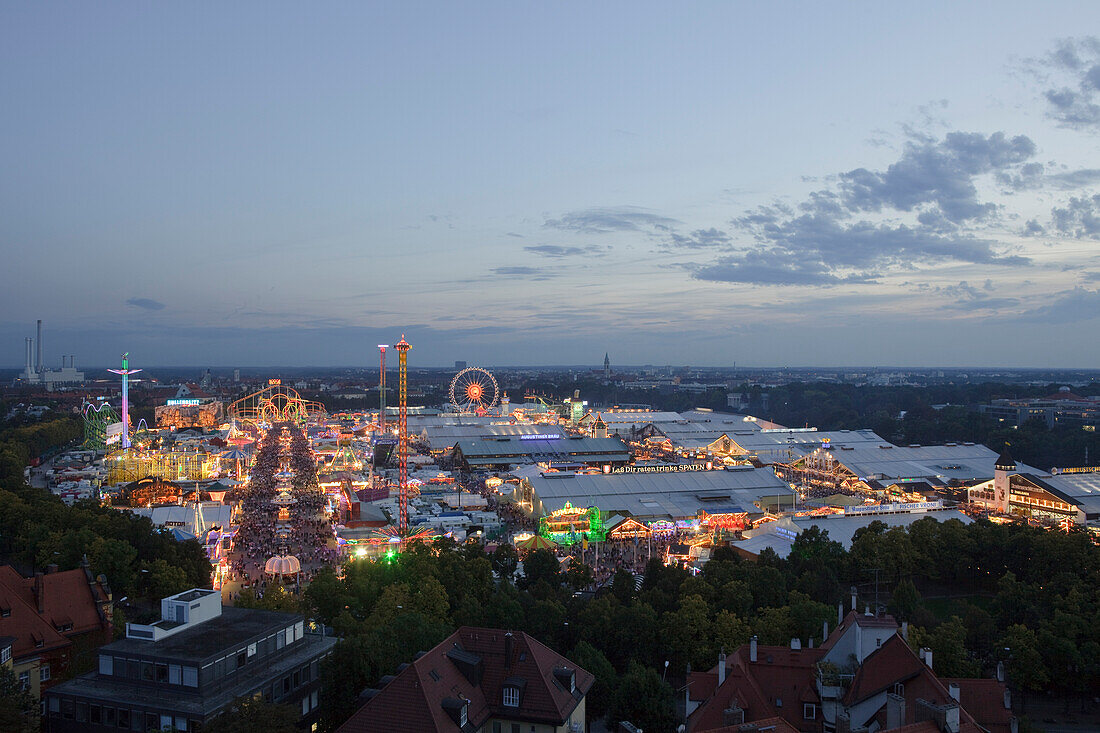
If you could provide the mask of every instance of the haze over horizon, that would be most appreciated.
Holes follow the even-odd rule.
[[[310,5],[243,3],[225,6],[3,4],[0,8],[0,165],[0,246],[8,274],[0,296],[0,366],[22,367],[24,339],[43,318],[47,367],[74,353],[77,366],[112,364],[127,350],[137,366],[376,366],[376,344],[408,336],[411,366],[600,364],[606,351],[614,364],[1087,368],[1100,362],[1100,40],[1078,31],[1100,26],[1100,5],[1082,2],[983,5],[936,2],[913,6],[701,4],[684,9],[655,3]]]

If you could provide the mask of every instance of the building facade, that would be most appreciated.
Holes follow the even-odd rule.
[[[157,730],[198,731],[243,696],[262,696],[265,700],[294,706],[307,724],[316,716],[320,693],[319,662],[330,653],[337,640],[306,632],[304,618],[295,614],[221,606],[220,592],[207,589],[193,589],[162,600],[161,621],[148,625],[128,624],[126,638],[100,647],[95,670],[55,686],[44,694],[43,729],[49,733],[96,733]]]

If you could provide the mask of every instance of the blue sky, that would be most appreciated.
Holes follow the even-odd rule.
[[[7,275],[0,293],[0,363],[19,366],[36,317],[45,319],[48,363],[73,352],[79,364],[107,364],[123,349],[144,365],[370,365],[376,344],[409,335],[412,363],[550,364],[600,362],[606,350],[618,364],[1096,366],[1100,352],[1100,42],[1080,33],[1100,26],[1096,3],[546,3],[190,3],[0,3],[0,246]]]

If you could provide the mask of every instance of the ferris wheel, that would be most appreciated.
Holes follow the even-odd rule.
[[[491,373],[485,369],[478,367],[469,367],[458,372],[451,382],[449,394],[451,403],[461,411],[471,411],[488,410],[495,406],[499,400],[500,392],[497,382]]]

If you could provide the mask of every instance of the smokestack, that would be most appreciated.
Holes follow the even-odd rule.
[[[29,375],[33,369],[33,339],[28,336],[25,340],[25,374]]]
[[[724,651],[724,647],[722,647],[718,659],[718,686],[720,686],[724,683],[726,675],[726,655]]]
[[[35,367],[35,371],[39,372],[43,371],[42,358],[42,319],[37,319],[37,351]]]
[[[857,611],[857,591],[856,586],[851,586],[851,611]]]
[[[750,640],[750,662],[754,663],[757,662],[757,651],[758,639],[756,635],[753,635]]]
[[[949,683],[948,687],[949,695],[957,702],[961,702],[961,692],[960,687],[957,683]]]
[[[510,670],[513,651],[513,645],[514,641],[512,632],[506,632],[504,639],[505,645],[504,649],[505,663],[505,668]]]
[[[828,640],[829,632],[829,625],[828,621],[823,621],[823,625],[822,629],[823,635],[823,639],[822,643],[824,643],[827,638]]]

